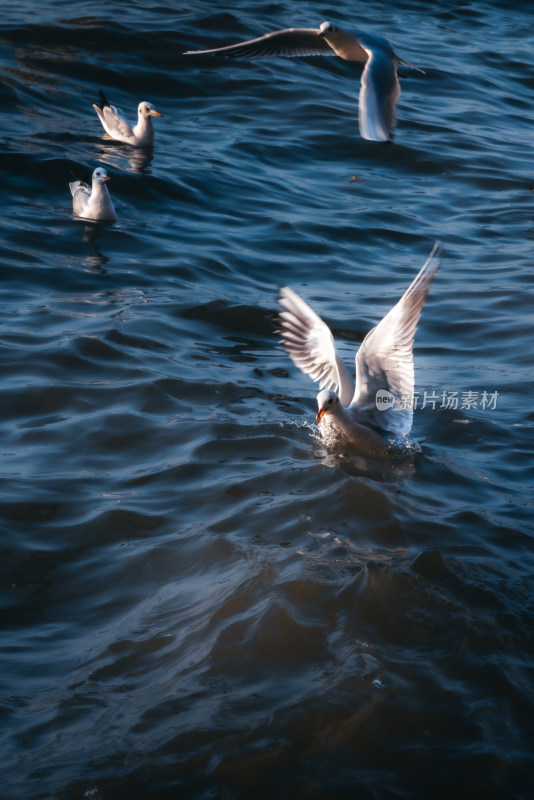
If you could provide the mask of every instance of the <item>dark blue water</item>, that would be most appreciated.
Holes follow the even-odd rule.
[[[265,3],[172,2],[20,2],[3,6],[0,42],[1,153],[1,601],[1,797],[7,800],[145,800],[149,798],[360,800],[533,797],[534,671],[533,409],[534,83],[532,10],[527,2],[469,2]],[[443,243],[442,263],[423,312],[415,344],[416,390],[440,399],[415,410],[413,433],[422,450],[407,459],[374,465],[350,450],[325,448],[314,426],[316,386],[292,366],[274,334],[278,287],[290,284],[330,323],[349,364],[362,337],[400,297],[438,239]],[[426,75],[403,68],[395,144],[383,145],[361,140],[356,124],[360,67],[334,59],[235,61],[180,56],[184,50],[224,45],[287,26],[316,26],[325,19],[385,36]],[[153,154],[107,140],[92,108],[100,88],[132,118],[141,99],[160,109]],[[108,169],[118,222],[102,227],[73,218],[68,182],[100,165]],[[446,409],[441,398],[455,392],[476,402]],[[484,392],[497,400],[484,408]]]

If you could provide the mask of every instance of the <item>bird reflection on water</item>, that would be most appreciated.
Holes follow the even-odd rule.
[[[125,169],[129,172],[143,174],[148,172],[154,157],[154,152],[153,148],[147,147],[144,148],[118,143],[106,134],[100,139],[101,162],[117,170],[121,170]]]

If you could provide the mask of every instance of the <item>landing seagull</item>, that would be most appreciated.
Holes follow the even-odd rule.
[[[115,210],[108,191],[106,184],[110,179],[105,169],[100,167],[95,169],[92,175],[92,186],[90,187],[83,181],[70,182],[69,186],[73,199],[73,211],[78,216],[87,219],[105,222],[112,222],[117,219]]]
[[[154,131],[151,117],[162,117],[163,115],[155,109],[151,103],[142,100],[138,107],[138,123],[134,126],[130,125],[125,118],[121,110],[109,103],[104,93],[100,89],[99,94],[100,105],[92,104],[105,130],[112,139],[139,147],[152,147],[154,140]]]
[[[317,420],[342,432],[348,440],[360,450],[376,454],[384,454],[388,448],[387,434],[392,434],[396,439],[406,437],[410,432],[413,417],[412,402],[414,387],[413,341],[420,314],[433,278],[439,265],[439,246],[437,242],[428,259],[399,301],[365,337],[356,355],[356,384],[337,352],[332,334],[325,322],[289,287],[281,288],[279,301],[284,310],[279,313],[280,331],[282,342],[294,364],[320,384],[321,390],[317,396],[318,409]]]
[[[183,55],[208,54],[216,53],[225,56],[259,58],[274,56],[289,57],[323,55],[332,56],[336,55],[348,61],[367,62],[362,73],[358,115],[360,132],[363,138],[375,141],[391,141],[396,122],[395,109],[401,91],[396,69],[399,63],[424,72],[398,56],[389,42],[384,38],[359,31],[350,32],[329,22],[323,22],[318,29],[308,28],[291,28],[273,32],[258,38],[234,45],[207,50],[188,51]]]

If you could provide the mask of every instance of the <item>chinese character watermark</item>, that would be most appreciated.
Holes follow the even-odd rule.
[[[378,410],[385,411],[392,408],[396,410],[412,410],[430,408],[434,410],[440,409],[445,410],[462,410],[466,411],[477,410],[487,411],[496,409],[499,395],[499,391],[453,391],[445,390],[439,393],[433,390],[396,395],[386,389],[379,389],[376,393],[375,403]]]

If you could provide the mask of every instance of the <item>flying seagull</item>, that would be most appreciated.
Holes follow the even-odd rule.
[[[389,42],[382,37],[358,31],[351,32],[324,21],[318,28],[290,28],[269,33],[261,37],[237,44],[208,50],[187,51],[184,55],[215,54],[230,57],[262,58],[272,56],[289,57],[323,55],[332,56],[336,55],[348,61],[366,62],[361,78],[358,115],[360,132],[363,138],[375,141],[391,141],[396,122],[396,104],[401,91],[396,68],[400,63],[423,72],[398,56]]]

